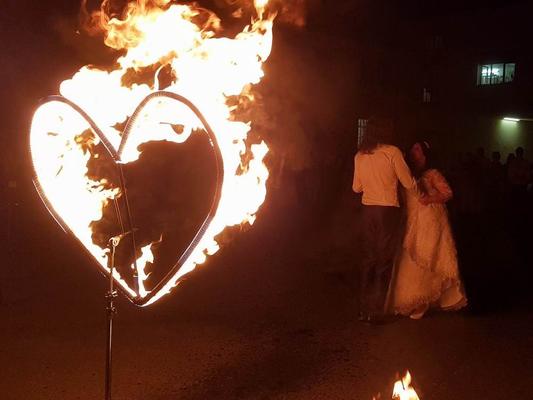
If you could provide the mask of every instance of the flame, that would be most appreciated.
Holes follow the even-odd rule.
[[[404,377],[395,382],[393,390],[392,398],[402,400],[419,400],[417,393],[411,385],[411,375],[409,371],[407,371]]]
[[[257,14],[245,28],[233,38],[221,37],[221,23],[217,16],[195,5],[172,4],[171,0],[138,0],[129,2],[121,18],[111,17],[104,11],[110,0],[104,0],[100,11],[92,16],[98,19],[104,31],[106,45],[122,52],[116,61],[116,68],[110,71],[84,66],[71,78],[60,84],[60,94],[77,104],[95,121],[116,151],[120,145],[121,133],[116,127],[127,119],[146,96],[160,89],[160,73],[162,68],[170,68],[173,81],[163,90],[177,93],[187,98],[201,110],[216,134],[224,165],[224,179],[219,206],[212,221],[200,242],[178,272],[146,305],[153,303],[171,290],[183,276],[220,249],[215,237],[227,227],[245,223],[253,224],[256,212],[264,201],[269,172],[263,161],[268,151],[267,143],[248,145],[247,138],[252,121],[238,121],[233,114],[237,106],[227,100],[230,96],[253,101],[252,85],[259,83],[263,75],[262,65],[271,52],[273,18],[266,11],[268,0],[254,0]],[[78,139],[91,126],[64,103],[52,102],[43,105],[35,113],[32,124],[30,142],[35,173],[43,191],[56,212],[102,266],[107,269],[107,251],[92,242],[91,222],[101,220],[105,205],[122,194],[118,188],[109,189],[106,181],[94,181],[87,176],[90,153],[83,150],[87,143]],[[183,143],[195,129],[203,127],[200,122],[188,109],[178,109],[163,102],[154,102],[147,107],[156,120],[140,117],[123,149],[120,162],[129,163],[139,159],[139,145],[152,140],[164,140]],[[142,247],[137,266],[139,290],[137,294],[114,270],[117,281],[130,295],[144,297],[149,293],[144,284],[149,274],[148,267],[153,260],[151,245]],[[124,84],[129,73],[145,70],[153,71],[151,82]],[[173,122],[184,125],[183,132],[178,135],[169,127]],[[93,136],[90,145],[96,145],[101,141]]]
[[[268,5],[269,0],[254,0],[254,5],[256,9],[259,16],[261,17],[263,14],[267,5]]]
[[[411,385],[411,374],[407,370],[405,376],[396,381],[394,385],[392,396],[392,400],[420,400],[415,390]],[[381,393],[379,393],[371,399],[373,400],[379,400],[382,398]]]
[[[139,289],[139,296],[144,297],[150,292],[146,290],[144,283],[150,274],[145,271],[147,265],[154,262],[154,257],[152,249],[153,244],[154,243],[141,247],[141,256],[137,260],[136,264],[137,274],[137,282]],[[132,264],[132,269],[135,268],[135,264]]]

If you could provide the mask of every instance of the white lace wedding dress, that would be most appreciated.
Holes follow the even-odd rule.
[[[421,205],[415,193],[406,193],[406,199],[407,217],[405,234],[402,248],[396,262],[394,277],[391,283],[391,289],[389,295],[389,306],[394,313],[409,316],[413,318],[421,318],[429,308],[437,308],[447,310],[456,310],[466,306],[467,302],[459,272],[457,260],[457,252],[451,229],[445,204],[452,196],[452,192],[446,180],[439,171],[432,169],[425,172],[421,178],[419,184],[422,190],[431,197],[438,199],[440,203],[434,203],[427,205]]]

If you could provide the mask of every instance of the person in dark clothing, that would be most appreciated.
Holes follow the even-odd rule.
[[[489,179],[488,194],[488,200],[491,211],[494,211],[502,207],[503,198],[505,189],[506,176],[506,172],[505,167],[501,162],[501,153],[497,151],[492,153],[492,158],[490,166],[488,175]]]

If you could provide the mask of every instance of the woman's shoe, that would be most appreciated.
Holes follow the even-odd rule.
[[[412,319],[417,320],[421,319],[424,315],[428,308],[428,306],[426,305],[421,305],[410,314],[409,317]]]

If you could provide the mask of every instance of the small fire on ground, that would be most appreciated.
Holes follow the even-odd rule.
[[[412,378],[410,372],[407,370],[405,376],[401,378],[396,381],[393,388],[392,399],[395,400],[420,400],[420,399],[415,390],[411,385]],[[378,396],[373,397],[373,400],[382,400],[381,394],[376,395]]]

